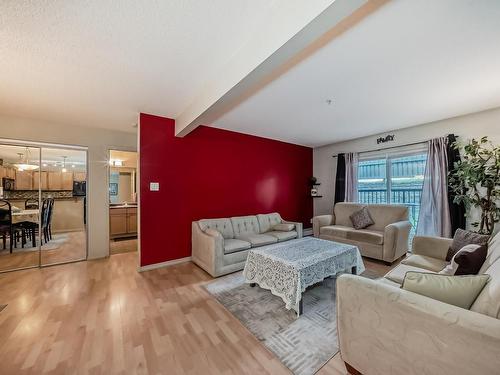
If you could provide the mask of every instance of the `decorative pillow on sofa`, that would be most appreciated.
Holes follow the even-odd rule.
[[[369,226],[374,224],[374,222],[366,206],[364,206],[364,207],[350,215],[349,217],[355,229],[363,229]]]
[[[488,281],[489,275],[452,276],[445,275],[410,271],[406,273],[401,288],[424,296],[466,309],[469,309]]]
[[[295,229],[295,225],[290,223],[282,223],[275,225],[273,228],[273,230],[280,231],[288,232],[293,230]]]
[[[487,254],[487,247],[474,244],[465,245],[462,249],[461,249],[453,256],[449,265],[439,272],[439,274],[450,275],[477,275],[486,258]]]
[[[482,246],[483,245],[487,245],[489,240],[490,236],[476,233],[474,232],[461,229],[457,229],[454,235],[452,243],[448,251],[446,258],[447,261],[450,261],[455,254],[465,246],[470,244],[474,244]]]

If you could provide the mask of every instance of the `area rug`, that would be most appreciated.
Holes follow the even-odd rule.
[[[303,296],[304,313],[297,320],[296,313],[292,310],[286,310],[283,301],[279,297],[272,295],[270,291],[255,287],[251,287],[245,282],[241,271],[216,280],[206,285],[206,290],[212,295],[229,311],[287,367],[296,375],[307,375],[314,374],[338,352],[338,342],[336,318],[335,278],[327,279],[307,290]],[[377,274],[365,271],[363,277],[378,278]]]
[[[239,272],[225,277],[206,285],[206,289],[269,349],[279,358],[281,362],[295,374],[300,375],[314,374],[330,359],[338,352],[338,346],[335,301],[335,279],[327,279],[322,283],[307,290],[303,297],[304,314],[297,319],[296,314],[293,310],[286,310],[282,299],[259,287],[252,288],[244,282],[243,274]]]

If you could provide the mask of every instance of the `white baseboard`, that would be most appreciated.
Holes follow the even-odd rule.
[[[152,270],[160,268],[167,267],[173,265],[187,262],[191,261],[192,257],[184,257],[186,258],[181,258],[168,261],[164,262],[147,265],[138,267],[138,272],[143,272]]]

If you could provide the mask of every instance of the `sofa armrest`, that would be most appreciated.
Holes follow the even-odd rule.
[[[337,315],[340,350],[343,360],[364,374],[438,374],[442,375],[463,374],[497,374],[500,367],[500,357],[497,352],[500,345],[500,320],[438,301],[377,281],[357,276],[345,274],[337,278]]]
[[[409,233],[411,229],[412,225],[409,221],[402,221],[398,222],[392,223],[385,227],[384,232],[383,261],[392,262],[407,253],[408,249]]]
[[[412,251],[413,254],[428,256],[439,259],[445,260],[449,248],[452,242],[452,239],[441,237],[415,236],[413,240]]]
[[[211,275],[215,277],[216,273],[216,262],[224,258],[224,239],[221,233],[212,229],[208,229],[205,231],[201,230],[197,222],[192,222],[192,260]]]
[[[297,222],[282,220],[282,223],[285,224],[291,224],[295,225],[295,229],[297,233],[297,238],[302,238],[303,236],[303,223],[301,222]]]
[[[321,215],[313,217],[312,221],[313,229],[313,233],[314,237],[319,237],[320,233],[320,228],[324,226],[332,225],[333,223],[333,215]]]

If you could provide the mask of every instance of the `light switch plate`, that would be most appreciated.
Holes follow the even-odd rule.
[[[150,182],[150,191],[159,191],[160,189],[159,182]]]

